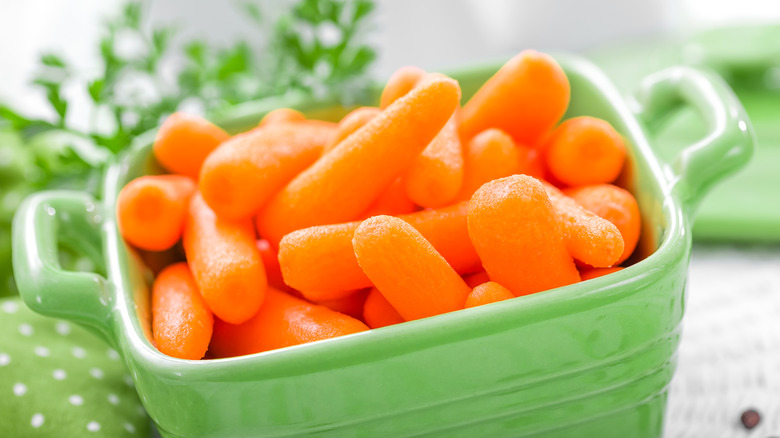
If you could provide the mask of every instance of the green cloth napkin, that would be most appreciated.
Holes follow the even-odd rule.
[[[149,437],[149,419],[139,401],[131,380],[118,353],[83,328],[69,322],[43,317],[29,310],[18,297],[0,299],[0,434],[4,437]]]

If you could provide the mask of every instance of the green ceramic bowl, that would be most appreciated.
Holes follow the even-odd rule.
[[[524,436],[657,437],[661,434],[667,389],[674,370],[691,242],[690,223],[699,202],[712,184],[746,163],[754,148],[753,132],[743,110],[726,85],[716,77],[690,68],[670,69],[648,78],[636,100],[629,105],[594,66],[576,58],[558,57],[571,82],[572,98],[567,117],[588,114],[608,120],[628,139],[630,161],[621,179],[636,194],[643,216],[643,235],[636,264],[609,276],[516,299],[310,344],[235,358],[200,361],[177,360],[159,353],[150,343],[148,285],[137,256],[121,241],[114,216],[116,194],[129,179],[158,170],[151,155],[151,135],[139,140],[131,152],[107,169],[101,200],[76,192],[44,192],[28,198],[15,217],[14,264],[20,292],[27,304],[40,313],[76,321],[92,329],[122,353],[146,409],[164,437],[317,436]],[[656,119],[675,106],[692,106],[705,114],[710,126],[708,136],[680,151],[673,163],[659,162],[646,139]],[[339,118],[346,110],[323,102],[281,100],[250,105],[221,123],[234,132],[254,125],[265,111],[288,104],[325,118]],[[57,264],[57,246],[75,243],[97,259],[103,273],[66,272]],[[497,63],[453,73],[468,98],[501,64]]]

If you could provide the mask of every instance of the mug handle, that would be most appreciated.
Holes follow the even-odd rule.
[[[110,317],[114,294],[106,278],[95,272],[68,271],[62,268],[58,258],[58,245],[63,241],[66,234],[74,234],[86,240],[95,240],[99,234],[102,221],[101,209],[97,201],[86,193],[71,191],[44,191],[29,196],[19,207],[15,215],[13,225],[13,266],[15,278],[20,295],[28,307],[43,315],[71,320],[80,324],[112,344]]]
[[[725,81],[713,73],[691,67],[672,67],[648,76],[643,80],[635,97],[637,118],[644,123],[650,133],[658,132],[661,124],[670,113],[684,107],[692,107],[701,115],[707,126],[707,134],[704,138],[680,151],[668,166],[671,173],[672,190],[682,202],[686,213],[692,218],[703,198],[713,185],[745,165],[753,154],[756,143],[754,130],[742,105]]]

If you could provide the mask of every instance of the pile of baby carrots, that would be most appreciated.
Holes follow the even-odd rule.
[[[640,211],[632,194],[613,184],[622,171],[626,155],[624,139],[607,121],[585,116],[561,121],[570,101],[570,86],[564,71],[549,55],[526,50],[509,61],[461,107],[461,91],[455,79],[404,66],[389,79],[377,107],[358,107],[337,123],[309,119],[293,109],[282,108],[267,114],[256,128],[233,136],[201,117],[176,113],[163,122],[154,145],[154,157],[171,174],[143,176],[125,185],[117,201],[118,226],[125,241],[137,248],[156,275],[152,290],[152,333],[157,349],[170,356],[187,359],[216,358],[249,354],[368,330],[539,292],[614,272],[633,252],[640,235]]]

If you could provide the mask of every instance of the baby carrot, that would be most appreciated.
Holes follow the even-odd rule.
[[[186,263],[180,262],[165,268],[155,279],[152,291],[152,331],[155,345],[162,353],[176,358],[197,360],[202,358],[206,353],[211,338],[213,327],[213,316],[202,297]]]
[[[475,136],[464,147],[464,171],[463,182],[457,200],[469,200],[474,192],[485,183],[500,178],[519,173],[520,151],[510,136],[498,129],[491,128],[484,131]]]
[[[405,320],[413,320],[462,309],[471,290],[457,273],[424,237],[411,225],[398,218],[387,216],[375,216],[364,221],[355,231],[353,245],[358,263],[365,273],[376,287]]]
[[[299,122],[306,120],[305,115],[296,110],[288,108],[280,108],[268,112],[261,120],[258,126],[267,126],[272,124],[281,123]]]
[[[257,248],[261,257],[269,286],[272,286],[278,289],[287,291],[286,290],[290,288],[284,283],[278,259],[278,253],[276,249],[270,245],[268,241],[264,239],[259,239],[256,243]]]
[[[380,100],[380,108],[385,109],[398,99],[409,93],[420,81],[427,73],[418,67],[412,66],[406,66],[399,69],[389,78],[381,95]]]
[[[257,225],[261,235],[273,244],[278,243],[284,235],[292,231],[312,226],[353,220],[369,208],[379,195],[404,171],[413,163],[416,157],[442,128],[458,106],[460,90],[456,81],[446,78],[436,78],[416,88],[392,104],[380,114],[343,141],[339,145],[297,176],[283,189],[273,197],[258,217]]]
[[[155,158],[164,168],[173,173],[183,175],[197,180],[203,160],[221,143],[229,138],[228,134],[220,128],[201,117],[184,113],[174,113],[167,118],[159,128],[153,147]]]
[[[241,323],[252,317],[260,307],[267,288],[267,281],[262,259],[257,249],[255,235],[251,221],[230,222],[217,217],[197,192],[192,198],[183,235],[184,248],[189,265],[199,289],[212,312],[220,319],[235,324]]]
[[[392,306],[376,288],[371,288],[364,304],[363,313],[363,319],[368,326],[372,329],[388,326],[404,322],[404,320]]]
[[[362,216],[364,218],[383,214],[390,215],[396,215],[412,213],[417,210],[417,206],[411,201],[406,193],[405,184],[402,178],[398,178],[383,192]]]
[[[588,267],[583,269],[580,271],[582,281],[590,280],[591,279],[596,278],[622,270],[625,268],[621,267],[597,268]]]
[[[624,250],[616,264],[622,263],[632,254],[638,242],[641,230],[641,220],[640,211],[636,200],[631,193],[624,189],[610,184],[602,184],[566,190],[565,192],[586,209],[614,224],[619,230],[624,242]]]
[[[279,258],[283,276],[287,285],[302,291],[307,298],[313,300],[332,299],[341,297],[353,290],[372,286],[371,282],[358,265],[352,246],[352,237],[360,222],[317,226],[295,231],[285,236],[279,245]],[[464,202],[452,206],[434,210],[424,210],[399,217],[412,225],[428,240],[456,271],[462,274],[481,270],[482,266],[478,256],[469,238],[466,222],[468,203]]]
[[[351,293],[341,298],[330,300],[326,300],[315,302],[314,304],[324,306],[332,310],[352,317],[358,319],[362,319],[364,304],[367,298],[370,289],[361,289]]]
[[[469,308],[514,298],[514,295],[506,288],[495,282],[486,282],[475,287],[469,295],[466,301],[465,308]]]
[[[326,124],[307,122],[273,124],[252,130],[234,137],[220,145],[204,162],[199,185],[201,193],[208,204],[219,216],[231,219],[246,219],[251,217],[265,204],[268,199],[304,169],[317,160],[333,132],[333,128]]]
[[[454,115],[416,159],[410,170],[405,174],[406,188],[406,193],[413,202],[425,208],[437,208],[448,204],[454,199],[461,187],[463,180],[464,159]]]
[[[323,306],[314,305],[273,288],[269,288],[264,303],[256,315],[240,325],[235,325],[216,319],[214,327],[214,331],[209,349],[216,357],[230,357],[251,354],[336,337],[368,330],[367,326],[358,320],[346,315],[331,310]]]
[[[580,186],[613,182],[621,172],[626,154],[625,146],[622,138],[609,123],[603,120],[586,116],[566,120],[556,128],[546,148],[546,162],[550,172],[556,179],[569,186]]]
[[[573,199],[565,195],[555,187],[547,183],[543,183],[554,209],[564,235],[564,241],[569,252],[576,260],[595,267],[608,267],[616,264],[624,251],[624,243],[620,231],[615,225],[584,208]]]
[[[331,140],[324,148],[323,153],[327,152],[335,147],[340,142],[360,128],[375,117],[381,112],[379,108],[373,107],[359,107],[348,114],[338,123],[336,131]]]
[[[485,271],[481,271],[476,273],[463,276],[463,278],[467,285],[473,289],[477,286],[490,281],[490,279]]]
[[[178,242],[183,230],[189,200],[195,189],[195,184],[190,178],[177,175],[149,175],[134,179],[121,190],[117,200],[117,222],[121,235],[131,244],[144,250],[161,251],[170,248]]]
[[[561,230],[553,207],[542,184],[534,178],[524,175],[516,175],[485,183],[473,196],[470,202],[468,214],[468,232],[490,278],[509,289],[516,297],[578,282],[579,274],[566,248]]]
[[[499,128],[513,137],[516,142],[531,146],[547,131],[559,121],[567,109],[570,96],[570,86],[565,73],[557,63],[548,55],[527,49],[511,59],[475,93],[462,109],[460,113],[460,132],[465,141],[488,128]]]

